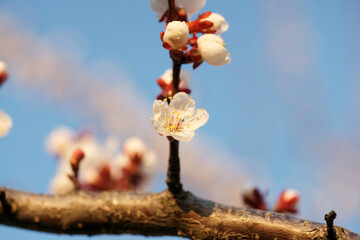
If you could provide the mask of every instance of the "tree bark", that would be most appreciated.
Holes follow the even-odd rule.
[[[1,196],[0,220],[1,224],[40,231],[54,233],[95,235],[99,234],[122,234],[126,233],[150,236],[181,236],[191,239],[327,239],[327,225],[303,220],[287,215],[270,212],[231,207],[198,198],[189,192],[183,192],[175,196],[167,190],[161,193],[109,192],[101,192],[97,193],[82,191],[67,195],[59,196],[32,194],[0,187]],[[360,239],[360,235],[340,227],[334,227],[339,239]]]

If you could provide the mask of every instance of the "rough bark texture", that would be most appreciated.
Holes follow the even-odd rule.
[[[286,215],[269,212],[230,207],[201,199],[188,192],[181,192],[176,198],[167,190],[161,193],[151,194],[128,192],[105,192],[97,193],[81,191],[69,195],[61,196],[42,195],[26,193],[0,187],[0,192],[4,192],[0,212],[0,223],[7,225],[41,231],[54,233],[94,235],[99,234],[119,234],[128,233],[149,236],[167,235],[172,236],[181,236],[193,239],[327,239],[327,226],[323,224],[303,220]],[[338,239],[360,239],[360,235],[351,232],[341,227],[335,227]]]

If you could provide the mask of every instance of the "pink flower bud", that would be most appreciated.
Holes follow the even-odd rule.
[[[242,192],[242,198],[244,203],[250,207],[256,209],[267,210],[267,208],[266,203],[265,203],[263,194],[261,194],[260,190],[257,188],[253,186],[249,185],[244,188]]]
[[[2,61],[0,61],[0,86],[5,82],[8,77],[8,72],[6,63]]]
[[[287,189],[283,190],[279,197],[279,198],[275,206],[274,211],[278,212],[297,213],[298,209],[298,204],[300,197],[298,191],[297,191],[293,189]]]

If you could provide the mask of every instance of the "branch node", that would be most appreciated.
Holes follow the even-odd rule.
[[[1,191],[0,194],[0,201],[2,205],[4,213],[6,214],[4,215],[11,216],[12,214],[12,209],[11,205],[6,199],[6,195],[5,191]]]
[[[333,225],[334,220],[336,217],[336,212],[333,210],[326,214],[325,215],[324,220],[326,220],[327,226],[327,239],[330,240],[337,240],[336,232]]]

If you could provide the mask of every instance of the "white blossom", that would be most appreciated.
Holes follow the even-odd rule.
[[[179,84],[179,88],[181,89],[190,88],[190,84],[191,76],[190,72],[186,70],[181,70],[179,78],[180,79]],[[170,68],[168,68],[160,78],[161,79],[168,85],[172,84],[173,78],[173,70]]]
[[[176,7],[182,8],[186,11],[187,15],[188,19],[189,18],[200,10],[206,4],[206,0],[175,0],[175,3]],[[168,9],[168,0],[152,0],[151,2],[150,0],[150,5],[153,11],[157,12],[157,17],[160,19]]]
[[[227,22],[223,16],[217,13],[211,13],[208,17],[201,19],[200,22],[205,21],[209,21],[213,23],[213,26],[208,29],[208,30],[212,31],[216,31],[216,34],[221,34],[228,30],[229,26],[228,22]]]
[[[11,117],[7,114],[1,110],[0,111],[0,137],[3,137],[7,135],[12,127],[13,123]]]
[[[45,142],[46,142],[46,149],[52,154],[59,157],[63,156],[68,150],[68,149],[75,140],[75,132],[70,129],[66,127],[61,126],[56,128],[50,133]]]
[[[201,56],[204,61],[211,65],[218,66],[226,65],[227,64],[231,62],[231,60],[230,55],[225,47],[225,44],[223,40],[220,36],[212,34],[205,34],[198,38],[197,42],[199,51]]]
[[[188,27],[185,22],[176,21],[172,21],[167,25],[164,36],[163,37],[163,42],[165,42],[169,44],[173,49],[179,49],[185,45],[187,44],[189,37],[189,31]]]
[[[191,98],[184,92],[180,92],[175,94],[169,105],[166,100],[160,101],[162,100],[155,100],[153,104],[153,113],[154,117],[151,118],[152,123],[159,134],[166,136],[170,136],[175,139],[181,141],[189,141],[195,136],[194,131],[204,125],[208,120],[209,116],[207,112],[203,109],[195,109],[195,101]]]

